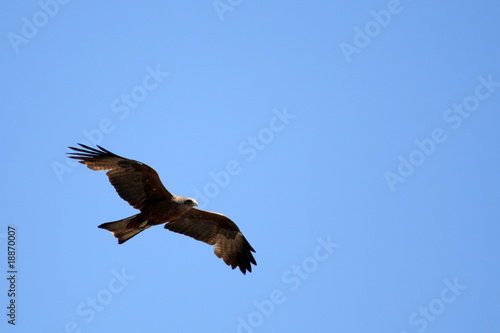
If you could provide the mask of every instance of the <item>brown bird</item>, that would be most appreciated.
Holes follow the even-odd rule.
[[[109,231],[117,238],[119,245],[151,226],[167,223],[164,228],[174,232],[180,233],[214,246],[214,254],[234,269],[238,266],[243,274],[252,270],[251,263],[257,264],[251,252],[256,252],[242,234],[236,224],[224,215],[193,208],[198,205],[195,199],[171,194],[163,185],[154,169],[140,162],[120,157],[97,145],[98,150],[79,143],[82,148],[68,147],[76,152],[68,153],[69,157],[77,160],[92,170],[97,171],[109,170],[106,174],[119,195],[123,199],[136,209],[141,210],[139,214],[114,222],[104,223],[98,226]]]

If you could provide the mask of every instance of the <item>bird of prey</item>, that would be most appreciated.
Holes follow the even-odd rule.
[[[224,215],[193,208],[198,205],[195,199],[171,194],[163,185],[156,171],[152,168],[140,162],[121,157],[97,145],[98,150],[79,143],[82,148],[68,147],[75,152],[68,153],[69,157],[77,160],[92,170],[97,171],[109,170],[106,174],[119,195],[133,207],[140,210],[139,214],[114,222],[103,223],[98,227],[110,231],[118,240],[119,245],[151,226],[167,223],[164,228],[174,232],[186,235],[198,240],[214,246],[214,254],[234,269],[238,266],[243,274],[252,270],[251,264],[257,265],[252,253],[255,251],[242,234],[236,224]]]

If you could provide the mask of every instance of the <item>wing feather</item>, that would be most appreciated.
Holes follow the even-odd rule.
[[[97,171],[109,170],[106,174],[119,195],[123,199],[136,209],[142,209],[147,201],[163,200],[172,198],[172,196],[162,184],[156,171],[150,167],[138,161],[127,159],[112,153],[104,148],[97,146],[99,149],[92,148],[82,144],[78,144],[83,148],[68,147],[75,152],[68,153],[69,157],[77,160],[92,170]]]
[[[235,223],[225,216],[220,214],[192,208],[181,217],[166,224],[165,229],[185,235],[214,246],[214,252],[217,257],[223,259],[224,262],[234,270],[238,266],[244,275],[247,271],[251,272],[252,269],[251,264],[257,265],[252,253],[255,251],[245,238]]]

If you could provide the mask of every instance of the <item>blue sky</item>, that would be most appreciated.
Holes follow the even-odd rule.
[[[235,0],[175,2],[157,1],[88,4],[80,1],[43,0],[1,3],[2,107],[1,137],[3,144],[3,218],[0,226],[1,272],[8,278],[8,227],[15,235],[15,297],[9,297],[10,281],[1,283],[2,331],[33,332],[322,332],[499,332],[500,172],[499,126],[500,87],[499,10],[497,2],[365,1],[272,2]],[[235,221],[256,251],[257,266],[247,276],[226,266],[208,245],[155,226],[123,245],[96,225],[134,215],[136,211],[117,196],[104,173],[92,171],[65,158],[67,150],[78,142],[101,145],[117,154],[146,163],[157,170],[165,186],[174,194],[196,197],[204,209],[223,213]],[[15,301],[15,327],[7,322],[10,300]]]

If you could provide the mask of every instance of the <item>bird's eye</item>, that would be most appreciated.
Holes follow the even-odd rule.
[[[185,204],[190,205],[192,205],[194,202],[191,200],[189,199],[185,201]]]

